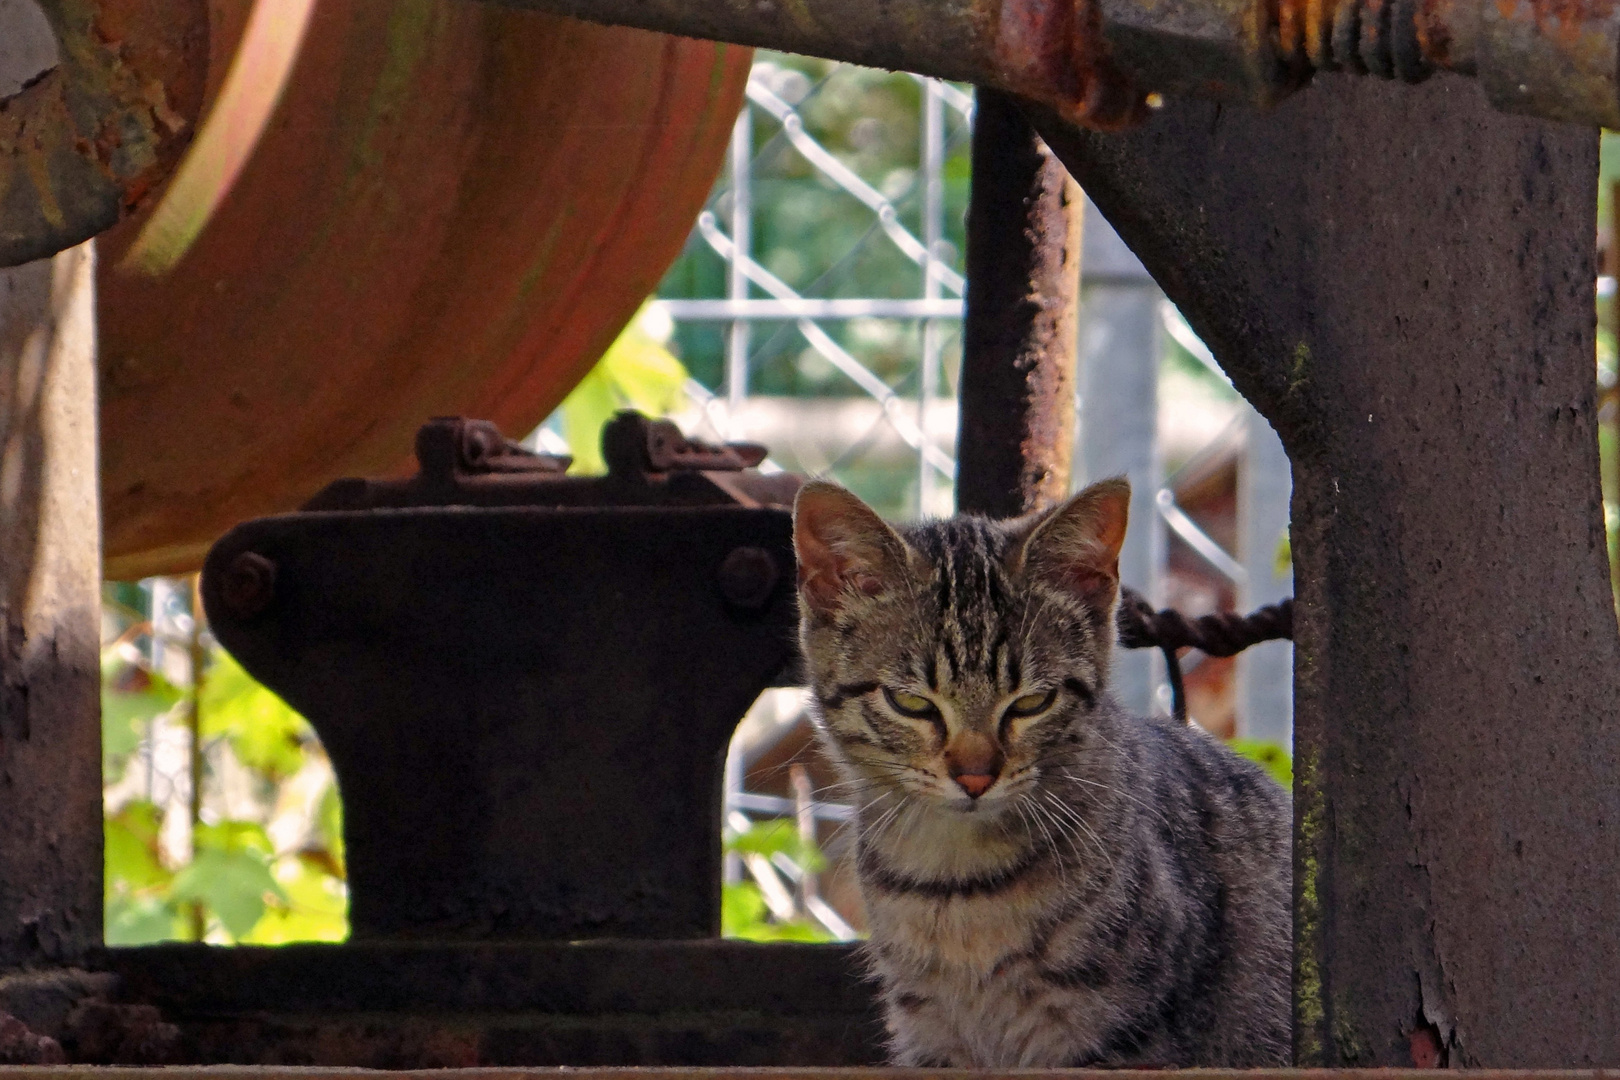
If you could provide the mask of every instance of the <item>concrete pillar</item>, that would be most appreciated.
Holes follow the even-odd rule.
[[[102,836],[99,711],[100,526],[97,475],[93,253],[89,243],[44,261],[0,271],[0,969],[75,962],[102,938]],[[0,94],[13,93],[21,82],[54,63],[54,44],[37,9],[29,0],[0,0]]]
[[[1121,581],[1157,602],[1159,573],[1164,561],[1165,531],[1155,508],[1155,495],[1162,479],[1156,439],[1160,291],[1145,268],[1088,200],[1086,205],[1081,280],[1078,449],[1075,488],[1115,475],[1126,474],[1132,486],[1130,526],[1120,561]],[[1148,713],[1153,705],[1157,650],[1117,650],[1114,667],[1114,693],[1132,712]]]

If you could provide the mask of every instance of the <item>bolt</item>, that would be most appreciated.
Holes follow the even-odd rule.
[[[271,560],[253,551],[245,551],[236,556],[221,575],[219,595],[223,604],[230,613],[243,620],[249,619],[263,612],[273,600],[276,574],[276,566]]]
[[[774,556],[764,548],[753,546],[743,546],[734,549],[728,554],[719,569],[718,579],[721,593],[729,603],[744,610],[761,611],[767,606],[780,578],[780,569]]]
[[[486,421],[468,420],[461,423],[460,465],[471,470],[480,470],[488,468],[490,460],[508,453],[508,442],[495,424]]]

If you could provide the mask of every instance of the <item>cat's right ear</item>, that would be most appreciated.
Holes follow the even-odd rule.
[[[820,615],[831,615],[852,602],[881,595],[900,581],[908,561],[904,540],[861,500],[843,488],[825,481],[810,481],[799,490],[794,507],[794,543],[797,560],[799,591],[807,606]]]
[[[1097,613],[1111,612],[1119,587],[1118,561],[1127,528],[1131,486],[1124,477],[1115,477],[1095,483],[1048,513],[1023,519],[1014,528],[1025,533],[1014,548],[1013,571],[1036,574],[1079,599]]]

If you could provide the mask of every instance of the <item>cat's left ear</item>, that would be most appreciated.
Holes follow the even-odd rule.
[[[902,580],[908,560],[908,548],[900,536],[860,499],[840,486],[823,481],[812,481],[801,487],[795,502],[793,527],[800,594],[811,611],[829,616],[847,605],[880,596]]]
[[[1096,612],[1106,613],[1113,605],[1119,586],[1118,561],[1127,527],[1131,486],[1123,476],[1096,482],[1050,512],[1030,516],[1013,527],[1024,530],[1021,544],[1015,537],[1009,567],[1013,572],[1037,575],[1066,592],[1076,596]]]

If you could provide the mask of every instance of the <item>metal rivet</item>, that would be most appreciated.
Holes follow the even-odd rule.
[[[752,611],[762,610],[769,602],[781,575],[775,556],[766,549],[755,546],[742,546],[732,550],[721,564],[718,577],[721,592],[727,601],[740,608]]]
[[[229,612],[240,619],[252,618],[266,609],[274,598],[276,567],[271,560],[255,552],[245,551],[236,556],[221,575],[220,586],[220,599]]]

